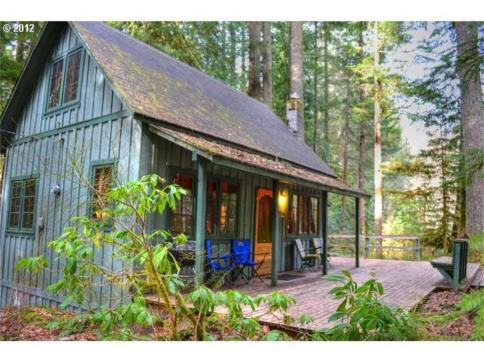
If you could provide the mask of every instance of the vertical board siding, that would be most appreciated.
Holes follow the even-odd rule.
[[[79,102],[53,113],[47,113],[45,108],[49,83],[50,60],[80,46],[80,42],[70,28],[66,27],[59,38],[59,42],[54,48],[49,59],[44,65],[36,83],[20,117],[17,121],[18,127],[13,140],[17,140],[43,132],[51,131],[57,128],[68,126],[95,118],[106,116],[122,110],[122,104],[109,85],[102,72],[97,66],[94,60],[84,50],[82,58],[82,66],[79,91]]]
[[[108,83],[93,59],[84,50],[79,91],[79,102],[70,107],[62,108],[55,112],[44,113],[49,79],[50,60],[82,45],[72,30],[66,26],[53,49],[49,60],[44,66],[19,118],[16,134],[7,150],[1,205],[0,238],[0,306],[15,304],[39,304],[58,306],[62,299],[45,293],[47,287],[61,278],[64,264],[48,246],[49,241],[55,239],[70,222],[70,217],[87,213],[89,194],[86,187],[81,185],[82,179],[90,176],[92,162],[115,161],[118,181],[123,182],[139,177],[141,125],[131,117]],[[44,229],[36,229],[31,235],[7,232],[7,218],[11,178],[30,176],[38,177],[35,223],[42,217],[44,221]],[[40,255],[44,254],[51,269],[35,274],[23,271],[15,272],[15,266],[21,258]],[[97,291],[98,303],[109,304],[119,300],[123,292],[98,280],[101,285]],[[113,257],[113,248],[106,248],[95,251],[95,261],[109,268],[128,268]],[[57,196],[51,195],[50,190],[53,184],[61,185],[61,193]]]
[[[11,178],[33,175],[38,177],[36,207],[36,219],[44,217],[44,227],[41,231],[36,228],[34,234],[24,234],[12,233],[5,230],[8,197],[2,200],[3,208],[0,251],[1,260],[0,271],[2,283],[12,283],[19,288],[2,287],[0,300],[1,304],[28,304],[40,300],[30,297],[29,293],[21,292],[21,287],[33,287],[43,290],[62,277],[63,262],[48,246],[48,242],[60,235],[64,227],[69,225],[71,216],[86,214],[89,194],[87,188],[81,185],[81,177],[74,172],[73,163],[80,164],[83,179],[89,176],[92,162],[100,162],[113,159],[117,161],[117,177],[121,183],[138,177],[139,153],[141,126],[131,117],[122,117],[113,115],[113,119],[65,131],[58,134],[39,138],[29,142],[13,144],[8,149],[4,195],[9,196],[9,187]],[[41,254],[45,255],[51,271],[43,270],[38,276],[24,271],[15,272],[15,266],[21,258],[35,256]],[[114,251],[110,248],[95,250],[94,260],[109,268],[123,268],[121,264],[112,257]],[[109,304],[119,292],[98,279],[100,286],[97,291],[98,303]],[[57,182],[61,187],[61,193],[57,197],[50,193],[51,186]],[[77,160],[71,159],[77,155]]]

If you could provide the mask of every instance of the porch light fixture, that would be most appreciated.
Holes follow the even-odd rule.
[[[279,191],[278,200],[278,209],[279,213],[281,216],[285,216],[287,212],[288,206],[288,193],[287,189],[283,189]]]

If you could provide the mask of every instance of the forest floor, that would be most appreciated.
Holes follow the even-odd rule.
[[[128,329],[120,327],[109,328],[108,333],[104,332],[101,326],[88,319],[86,315],[49,307],[7,307],[0,309],[0,341],[100,341],[104,340],[111,341],[134,340],[141,341],[170,340],[169,331],[166,324],[168,317],[162,308],[156,307],[152,308],[152,314],[157,317],[153,325],[148,327],[131,324]],[[219,321],[208,320],[207,333],[215,340],[232,340],[237,339],[237,335],[228,328],[221,331]],[[188,322],[178,322],[180,340],[192,340],[193,336],[191,326]],[[262,325],[263,332],[267,333],[272,329],[266,325]],[[255,336],[254,340],[259,340]]]
[[[99,326],[85,320],[83,315],[52,308],[41,307],[19,308],[10,307],[0,309],[0,340],[20,341],[36,341],[40,340],[57,341],[126,340],[126,336],[122,329],[113,329],[107,334],[103,334]],[[473,325],[473,315],[460,310],[456,305],[463,295],[463,293],[451,290],[437,290],[427,297],[416,310],[414,314],[422,340],[470,340]],[[131,327],[135,334],[128,339],[145,340],[168,339],[167,331],[163,331],[162,324],[160,324],[156,333],[150,328]],[[230,332],[225,332],[224,336],[213,336],[218,340],[227,340],[235,338]],[[191,336],[187,328],[186,334],[182,334],[181,339],[190,340]],[[270,329],[265,325],[264,330]]]
[[[436,290],[425,299],[416,310],[415,316],[422,340],[470,340],[474,322],[474,315],[471,313],[467,313],[460,310],[457,305],[464,293],[448,289],[450,290]]]

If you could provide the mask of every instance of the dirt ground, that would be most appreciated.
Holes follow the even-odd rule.
[[[83,320],[82,316],[71,312],[45,307],[25,307],[21,308],[7,307],[0,310],[0,340],[19,341],[81,341],[104,340],[123,340],[122,332],[112,331],[107,335],[102,333],[98,326]],[[473,324],[473,315],[460,311],[457,305],[463,294],[452,290],[440,290],[433,293],[425,299],[415,312],[418,326],[422,333],[422,340],[470,340]],[[157,311],[161,320],[160,324],[152,328],[131,327],[135,335],[129,339],[144,340],[168,339],[167,329],[163,327],[163,311]],[[232,331],[225,330],[221,332],[211,328],[211,333],[216,340],[226,340],[236,338]],[[189,340],[193,338],[189,325],[180,332],[180,339]],[[263,326],[264,333],[268,333],[271,329],[267,326]]]
[[[472,314],[462,312],[456,306],[460,300],[463,294],[452,290],[440,290],[433,293],[424,301],[417,311],[418,316],[422,321],[422,327],[427,337],[431,339],[469,340],[473,327],[473,318]]]
[[[55,309],[38,307],[26,308],[19,308],[9,307],[0,309],[0,340],[40,341],[64,340],[67,341],[84,341],[97,340],[101,337],[86,326],[85,331],[80,332],[73,329],[72,332],[60,327],[56,328],[52,323],[65,320],[67,321],[73,318],[73,313],[60,311]]]

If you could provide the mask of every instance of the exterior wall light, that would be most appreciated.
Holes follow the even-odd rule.
[[[51,187],[50,191],[54,196],[58,196],[60,194],[61,190],[61,188],[59,184],[55,184]]]
[[[286,216],[288,207],[288,193],[287,189],[283,189],[279,191],[278,200],[278,210],[280,215],[282,216]]]

